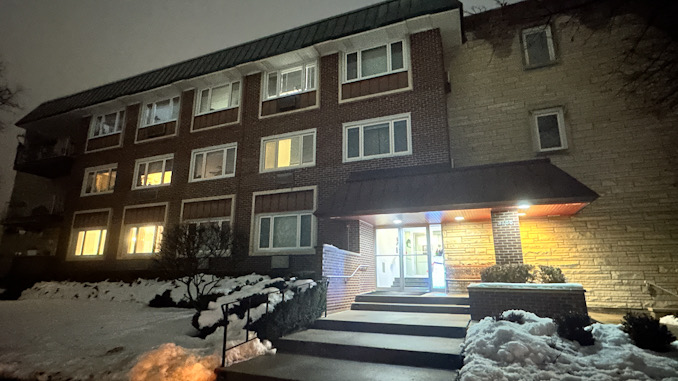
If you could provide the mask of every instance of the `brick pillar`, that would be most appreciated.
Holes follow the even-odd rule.
[[[495,251],[495,258],[496,264],[510,264],[523,263],[523,259],[521,242],[519,217],[516,211],[494,211],[491,213],[492,227]]]

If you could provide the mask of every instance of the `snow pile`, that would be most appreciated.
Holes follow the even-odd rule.
[[[142,355],[139,361],[132,369],[130,373],[130,381],[183,381],[187,380],[198,381],[212,381],[216,379],[216,375],[213,370],[219,365],[219,357],[215,355],[201,356],[194,351],[185,349],[172,343],[168,343],[162,345],[157,349]]]
[[[220,364],[224,328],[220,327],[205,339],[200,339],[190,322],[196,310],[177,308],[152,308],[146,304],[156,296],[170,289],[173,301],[180,301],[184,295],[184,285],[173,281],[139,280],[130,284],[119,282],[80,283],[72,282],[43,282],[24,292],[18,301],[0,301],[0,326],[7,328],[0,331],[0,378],[67,380],[157,381],[162,380],[214,380],[214,368]],[[241,277],[221,279],[214,291],[226,294],[220,300],[232,301],[269,290],[276,290],[283,280],[255,274]],[[258,355],[276,353],[269,342],[256,339],[248,343],[228,350],[226,356],[227,364],[243,361]],[[229,347],[239,344],[245,336],[244,319],[236,319],[228,328]],[[304,289],[316,285],[312,280],[293,280],[285,282],[287,287]],[[221,318],[220,302],[210,304],[210,313],[219,315],[216,320]],[[269,309],[282,300],[282,294],[271,294]],[[285,299],[294,297],[293,290],[285,293]],[[258,309],[251,317],[258,318],[262,314]]]
[[[147,303],[156,295],[162,294],[165,290],[171,290],[172,299],[178,301],[184,296],[184,290],[176,282],[139,279],[131,283],[106,281],[93,283],[86,283],[64,281],[60,282],[38,282],[31,288],[24,291],[19,300],[38,299],[54,299],[101,300],[110,301]]]
[[[469,328],[464,346],[465,364],[460,373],[460,380],[505,380],[509,381],[528,380],[574,380],[593,379],[602,381],[623,380],[678,380],[678,362],[676,358],[665,357],[639,348],[632,344],[627,334],[615,325],[593,324],[590,328],[596,341],[593,346],[583,347],[575,342],[563,339],[557,336],[555,323],[551,319],[538,317],[532,313],[521,311],[505,311],[503,316],[513,313],[522,314],[525,318],[525,325],[506,321],[496,321],[488,317]]]
[[[660,319],[660,323],[662,324],[674,326],[678,326],[678,317],[677,317],[674,315],[669,315],[665,316]]]

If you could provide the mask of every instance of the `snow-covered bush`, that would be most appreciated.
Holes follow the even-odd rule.
[[[566,279],[560,268],[552,266],[540,265],[538,267],[537,279],[539,279],[541,283],[566,283]]]
[[[321,283],[312,287],[304,286],[297,287],[294,298],[286,301],[276,307],[274,311],[251,324],[251,329],[257,332],[257,336],[262,339],[273,340],[277,339],[287,334],[307,328],[317,319],[322,315],[326,308],[326,301],[327,283]]]
[[[557,332],[559,336],[565,339],[575,341],[584,346],[594,345],[594,339],[591,331],[585,328],[591,325],[591,318],[586,314],[572,312],[561,316],[560,316],[555,319],[557,326]]]
[[[481,271],[481,281],[495,283],[495,282],[508,283],[524,283],[533,282],[535,278],[533,271],[535,266],[523,264],[508,264],[506,265],[497,265],[491,266]]]
[[[535,268],[535,266],[526,264],[505,264],[491,266],[481,271],[481,281],[492,283],[531,283],[536,281],[540,283],[565,283],[566,280],[561,270],[557,267],[541,265]]]
[[[234,236],[228,226],[205,225],[197,226],[190,224],[178,224],[164,230],[160,251],[154,258],[157,265],[165,272],[167,277],[172,278],[176,277],[178,282],[184,285],[186,300],[198,310],[206,308],[205,296],[212,294],[220,278],[215,275],[204,272],[209,268],[210,261],[217,259],[227,259],[231,254],[234,243]]]
[[[668,329],[666,325],[660,323],[658,319],[653,318],[646,314],[639,314],[627,313],[624,317],[622,323],[622,328],[624,332],[628,333],[631,338],[636,345],[641,348],[653,350],[659,352],[667,352],[672,350],[671,343],[677,339]]]

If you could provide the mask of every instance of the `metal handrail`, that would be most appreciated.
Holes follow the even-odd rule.
[[[662,287],[653,282],[645,280],[644,282],[645,284],[659,289],[669,294],[678,298],[678,293],[676,293],[672,291]]]
[[[353,277],[361,268],[365,268],[365,269],[369,267],[368,265],[359,265],[350,276],[344,275],[325,275],[326,278],[340,278],[349,279]]]
[[[221,306],[222,313],[224,317],[224,332],[222,350],[222,359],[221,366],[225,368],[226,351],[238,347],[251,341],[249,333],[250,333],[250,318],[251,302],[254,297],[260,297],[262,294],[254,294],[247,297],[237,299],[237,300],[223,304]],[[236,303],[242,303],[246,301],[247,303],[247,319],[245,324],[246,334],[245,341],[243,342],[227,348],[227,334],[229,321],[228,320],[228,313],[230,309],[230,306]],[[267,297],[266,304],[266,311],[264,315],[268,314],[269,310],[270,294],[282,294],[282,301],[279,303],[285,303],[285,291],[291,290],[288,287],[282,290],[280,289],[263,294]],[[326,285],[330,282],[326,278],[318,281],[313,281],[317,284],[324,284]],[[303,285],[311,288],[312,281],[304,284],[297,286],[299,290]],[[324,315],[327,316],[327,302],[325,302],[325,308]]]

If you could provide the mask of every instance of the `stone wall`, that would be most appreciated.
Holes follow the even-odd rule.
[[[530,18],[520,13],[518,5],[465,18],[467,42],[455,50],[449,68],[452,90],[448,100],[448,109],[452,154],[456,167],[522,160],[546,156],[556,165],[602,196],[574,216],[521,220],[524,261],[533,264],[549,264],[562,267],[569,281],[584,284],[589,306],[617,308],[646,308],[656,303],[644,289],[645,279],[675,292],[678,288],[678,123],[678,115],[668,112],[658,113],[644,106],[643,99],[624,96],[622,89],[625,83],[615,72],[638,32],[627,19],[616,19],[610,26],[602,19],[604,27],[594,30],[568,15],[554,16],[551,21],[557,58],[556,64],[535,69],[524,69],[520,39],[521,29],[547,22],[547,18]],[[563,106],[568,149],[545,154],[535,153],[530,111]],[[459,263],[459,251],[478,258],[465,258],[466,263],[487,261],[487,252],[479,251],[475,242],[465,249],[462,242],[449,243],[445,245],[459,245],[446,258]],[[472,236],[472,241],[483,241],[486,248],[489,237],[485,228],[485,236]],[[447,234],[457,230],[446,225]],[[678,303],[667,299],[665,303]]]
[[[539,316],[554,318],[572,312],[584,314],[588,314],[585,296],[585,292],[582,288],[576,289],[540,289],[535,287],[531,289],[519,288],[512,289],[501,287],[494,288],[488,287],[472,287],[468,288],[469,294],[470,312],[472,320],[479,320],[488,316],[496,316],[507,310],[517,309],[532,312]],[[477,286],[489,286],[485,283]]]

